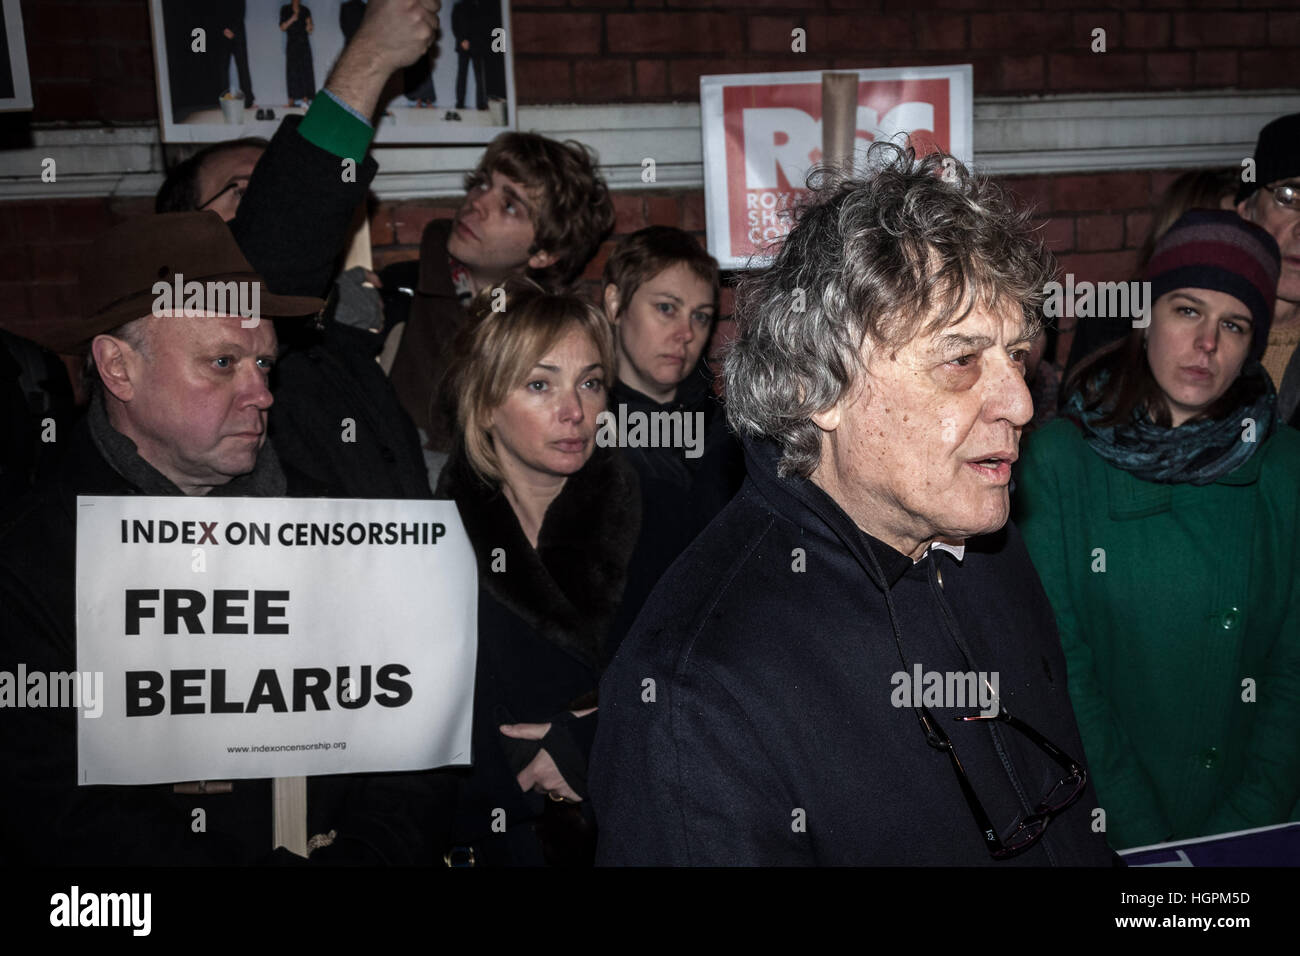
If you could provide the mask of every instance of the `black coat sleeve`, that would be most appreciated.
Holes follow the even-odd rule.
[[[298,132],[299,116],[285,118],[255,169],[231,227],[240,248],[274,294],[326,297],[335,274],[337,260],[344,251],[354,210],[364,200],[378,167],[369,154],[357,165],[355,182],[344,182],[344,160],[304,139]]]

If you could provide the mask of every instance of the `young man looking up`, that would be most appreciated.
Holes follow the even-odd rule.
[[[449,452],[453,438],[453,421],[436,398],[452,340],[468,319],[464,306],[478,293],[513,275],[526,275],[550,289],[562,289],[575,280],[614,225],[614,213],[608,190],[587,148],[571,140],[563,143],[532,133],[509,132],[498,136],[488,147],[476,170],[466,179],[467,195],[453,220],[433,220],[424,231],[418,263],[403,263],[384,275],[385,286],[415,284],[416,292],[391,371],[391,380],[405,408],[421,431],[426,455]]]

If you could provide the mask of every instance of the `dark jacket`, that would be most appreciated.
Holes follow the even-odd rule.
[[[689,458],[681,447],[624,447],[623,453],[636,470],[640,481],[643,517],[641,532],[628,574],[628,586],[619,617],[617,642],[630,628],[645,601],[665,571],[736,493],[744,477],[744,462],[740,444],[727,428],[723,407],[712,391],[704,362],[679,385],[674,401],[662,404],[620,381],[612,387],[608,409],[616,418],[621,415],[620,406],[626,406],[627,413],[702,415],[704,424],[702,452],[698,458]]]
[[[321,329],[307,328],[285,337],[287,346],[276,367],[272,385],[275,399],[269,414],[269,433],[282,457],[318,481],[333,486],[340,497],[409,499],[430,497],[430,488],[417,433],[375,358],[383,341],[382,336],[327,319]]]
[[[1079,760],[1082,748],[1067,694],[1065,665],[1048,602],[1015,527],[970,542],[961,563],[945,552],[928,551],[918,564],[862,533],[827,494],[808,480],[777,478],[775,445],[746,445],[748,477],[739,493],[662,579],[601,683],[601,721],[592,755],[591,792],[600,831],[598,864],[937,864],[982,865],[992,863],[946,754],[929,746],[912,709],[891,704],[901,645],[910,671],[997,671],[1003,706]],[[1004,829],[1048,793],[1064,772],[1023,736],[1003,725],[955,724],[952,710],[930,708],[945,725],[979,798],[996,826]],[[1090,784],[1078,801],[1048,826],[1042,840],[1008,865],[1109,865],[1113,858],[1102,836],[1089,829],[1096,798]],[[867,548],[876,554],[886,579],[874,572]]]
[[[221,27],[230,29],[238,35],[243,32],[246,6],[245,0],[219,0],[212,5],[216,8],[217,17]]]
[[[73,708],[5,709],[0,720],[0,765],[5,767],[4,787],[0,787],[0,863],[54,865],[164,865],[302,862],[285,851],[272,852],[271,781],[235,780],[229,793],[203,795],[175,793],[172,786],[77,786],[77,714]],[[76,494],[139,495],[139,488],[112,468],[92,441],[88,415],[73,431],[55,476],[0,520],[0,670],[14,673],[19,662],[29,671],[66,672],[76,669]],[[312,863],[430,863],[444,837],[436,831],[436,779],[432,772],[309,777],[308,782],[308,836],[337,830],[335,844],[312,853]],[[323,491],[286,466],[286,494]],[[237,479],[213,494],[247,494],[245,479]],[[207,832],[194,833],[192,811],[205,809]],[[149,468],[137,455],[136,468]]]
[[[461,41],[467,40],[470,44],[470,52],[487,53],[490,46],[490,21],[486,3],[481,0],[456,0],[452,9],[452,29],[457,51]]]
[[[451,277],[447,242],[452,225],[451,220],[434,220],[427,225],[422,238],[416,294],[411,302],[405,328],[390,371],[390,379],[401,403],[417,427],[424,433],[424,447],[436,452],[450,452],[454,444],[455,422],[437,393],[451,358],[451,347],[458,333],[469,321],[468,313],[459,300]]]
[[[342,497],[393,498],[428,497],[428,483],[416,433],[375,359],[383,343],[383,336],[341,325],[328,312],[319,329],[304,319],[282,320],[276,323],[283,347],[277,367],[268,428],[284,461],[333,488]],[[378,165],[369,155],[358,165],[356,183],[342,181],[340,158],[298,135],[299,117],[286,117],[256,167],[231,228],[242,251],[275,294],[327,297],[358,205],[363,202]]]
[[[1284,371],[1283,380],[1278,389],[1278,406],[1279,418],[1294,428],[1300,428],[1300,347],[1296,347]]]
[[[605,660],[606,637],[622,597],[625,569],[636,537],[639,511],[635,474],[614,450],[597,448],[586,466],[573,475],[547,511],[535,550],[528,542],[505,495],[479,480],[458,448],[443,473],[435,496],[454,498],[477,557],[480,588],[477,668],[474,701],[472,770],[458,772],[461,789],[453,836],[454,845],[473,846],[478,863],[539,865],[544,859],[535,828],[546,802],[542,795],[520,792],[515,778],[538,749],[514,744],[497,730],[501,723],[545,723],[572,710],[595,705],[594,695]],[[569,728],[562,749],[546,744],[565,778],[582,795],[592,718]],[[504,809],[506,832],[493,832],[493,811]],[[576,750],[581,753],[567,767],[563,756]]]
[[[0,501],[12,500],[28,490],[55,456],[58,435],[71,426],[77,414],[67,373],[63,364],[55,354],[19,336],[0,328]]]

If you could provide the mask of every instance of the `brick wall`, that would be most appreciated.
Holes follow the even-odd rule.
[[[1287,0],[1131,0],[1123,5],[1105,0],[918,0],[905,4],[867,0],[536,0],[520,0],[514,7],[516,71],[528,102],[601,102],[695,98],[700,74],[881,67],[972,62],[976,96],[1128,90],[1285,87],[1295,84],[1294,49],[1300,45],[1300,15]],[[1093,29],[1106,30],[1106,57],[1091,52]],[[805,30],[806,52],[792,52],[792,29]]]
[[[1300,14],[1292,0],[990,0],[913,0],[905,5],[881,0],[516,0],[513,21],[517,84],[521,103],[660,101],[695,99],[701,73],[858,68],[972,62],[975,96],[1102,91],[1288,87],[1296,84],[1295,51],[1300,45]],[[157,113],[147,0],[22,0],[37,121],[85,120],[131,122],[154,119]],[[1106,54],[1091,53],[1093,29],[1106,30]],[[792,53],[791,30],[805,30],[806,52]]]
[[[147,0],[78,0],[69,3],[58,0],[22,0],[21,5],[35,108],[32,116],[36,122],[67,121],[130,122],[151,121],[158,117],[148,6]]]

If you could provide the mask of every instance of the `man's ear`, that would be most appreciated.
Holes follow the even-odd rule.
[[[95,337],[91,344],[91,351],[97,373],[107,390],[115,397],[123,402],[130,402],[134,393],[134,387],[128,362],[127,350],[132,349],[128,343],[107,334],[102,334]]]
[[[824,432],[833,432],[839,427],[841,416],[841,403],[838,402],[828,408],[809,416],[816,426]]]
[[[617,324],[621,303],[617,285],[613,283],[607,283],[603,292],[603,302],[605,314],[608,320],[613,324]]]
[[[1236,204],[1236,210],[1241,218],[1249,222],[1253,222],[1251,197],[1246,198]]]
[[[528,268],[535,270],[541,270],[548,267],[557,261],[557,257],[551,253],[544,250],[539,250],[531,255],[528,261]]]

